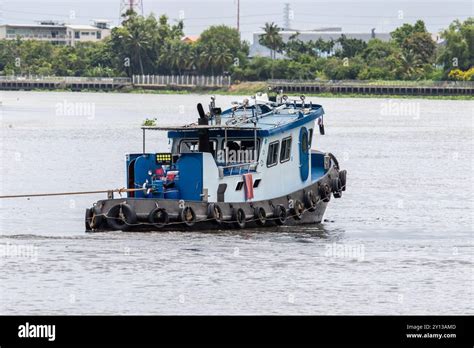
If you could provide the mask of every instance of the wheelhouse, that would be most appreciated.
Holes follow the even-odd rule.
[[[221,201],[243,201],[252,200],[255,196],[261,199],[268,199],[275,195],[301,188],[314,176],[311,171],[313,157],[310,153],[311,141],[316,120],[322,125],[323,110],[321,106],[305,103],[302,97],[300,102],[283,100],[278,103],[263,99],[256,98],[252,100],[247,99],[222,112],[212,101],[208,113],[204,112],[202,105],[198,104],[199,119],[197,123],[183,126],[156,126],[142,127],[143,135],[143,153],[128,155],[127,160],[128,188],[151,187],[149,194],[140,191],[129,193],[132,197],[181,199],[216,202]],[[146,132],[157,131],[167,131],[170,142],[170,152],[165,154],[146,153]],[[250,176],[251,184],[243,185]],[[322,162],[314,158],[315,163]]]

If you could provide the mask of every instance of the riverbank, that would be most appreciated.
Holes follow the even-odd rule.
[[[408,98],[470,100],[474,99],[474,84],[467,82],[439,81],[364,81],[350,80],[330,81],[308,80],[275,80],[231,83],[226,77],[166,76],[133,76],[133,78],[51,77],[17,77],[13,76],[0,79],[0,90],[23,91],[55,91],[84,92],[128,93],[151,94],[207,94],[230,95],[253,95],[259,92],[282,90],[286,95],[300,95],[341,98]]]
[[[52,90],[46,89],[32,89],[31,92],[77,92],[115,94],[145,94],[168,95],[191,95],[195,94],[202,95],[214,95],[231,96],[254,95],[259,92],[264,92],[268,90],[268,88],[257,89],[255,88],[239,88],[235,90],[229,89],[218,89],[214,90],[204,89],[189,89],[185,90],[167,89],[152,90],[137,88],[126,88],[128,89],[116,90],[107,90],[85,89],[78,91],[74,91],[70,89],[58,89]],[[326,92],[322,93],[304,93],[305,96],[313,97],[336,98],[342,98],[391,99],[416,99],[449,100],[474,100],[474,95],[458,95],[460,96],[448,95],[445,96],[441,95],[430,96],[422,95],[385,95],[375,94],[353,93],[331,93]],[[289,96],[302,94],[300,93],[288,93]]]

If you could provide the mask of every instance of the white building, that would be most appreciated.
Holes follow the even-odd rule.
[[[25,40],[34,40],[47,41],[54,44],[75,46],[77,42],[96,42],[101,40],[110,35],[110,29],[107,21],[100,20],[96,20],[93,25],[73,25],[49,21],[43,21],[36,24],[10,24],[0,25],[0,39],[14,40],[18,38]]]

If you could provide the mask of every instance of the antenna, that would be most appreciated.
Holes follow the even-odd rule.
[[[138,14],[143,16],[143,1],[141,0],[121,0],[120,3],[119,24],[122,20],[122,16],[128,11],[133,11],[137,13]]]
[[[291,28],[292,11],[291,10],[290,5],[289,3],[285,3],[284,6],[284,28],[287,29]]]

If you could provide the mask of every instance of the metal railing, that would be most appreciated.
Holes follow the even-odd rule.
[[[134,85],[155,86],[172,86],[195,87],[226,87],[231,85],[231,77],[222,75],[216,76],[194,75],[133,75],[132,82]]]
[[[67,83],[67,84],[74,83],[102,83],[125,84],[131,84],[131,78],[121,77],[85,77],[63,76],[53,76],[31,75],[10,75],[8,76],[0,76],[0,81],[19,82],[44,82]]]
[[[245,162],[247,163],[242,163],[229,165],[221,166],[218,167],[219,171],[219,175],[221,178],[225,176],[240,175],[247,173],[248,173],[252,170],[255,170],[258,164],[258,162]],[[225,170],[227,169],[229,170],[226,174]]]
[[[267,81],[271,85],[302,86],[300,85],[313,86],[357,86],[378,87],[376,86],[385,87],[389,86],[402,87],[465,87],[474,88],[474,81],[443,81],[421,80],[414,81],[412,80],[300,80],[278,79],[272,79]]]

